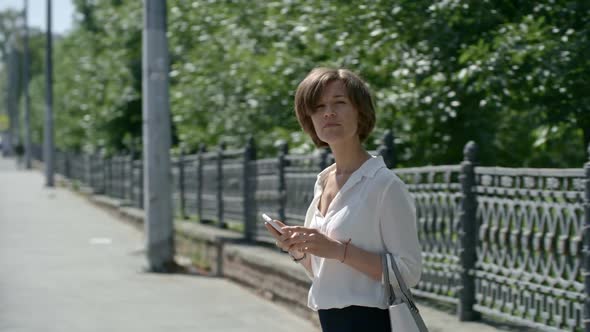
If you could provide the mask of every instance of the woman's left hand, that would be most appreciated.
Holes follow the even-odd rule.
[[[284,244],[289,246],[289,250],[298,250],[305,253],[309,253],[315,256],[324,258],[342,260],[344,252],[344,244],[337,240],[331,238],[314,228],[310,228],[298,226],[289,226],[285,228],[292,232],[295,235],[284,241]]]

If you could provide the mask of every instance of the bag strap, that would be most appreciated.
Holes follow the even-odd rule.
[[[381,256],[383,276],[384,278],[384,282],[385,298],[387,302],[388,306],[390,306],[394,303],[395,299],[395,297],[390,281],[389,274],[389,270],[387,262],[387,258],[386,254],[385,254]]]
[[[385,262],[383,270],[385,282],[386,282],[386,294],[390,293],[388,297],[389,301],[389,305],[393,304],[393,290],[389,281],[389,269],[388,267],[390,263],[395,275],[395,277],[402,295],[402,300],[408,304],[411,308],[417,312],[418,310],[415,304],[412,296],[403,278],[395,260],[391,253],[385,253],[383,261]]]

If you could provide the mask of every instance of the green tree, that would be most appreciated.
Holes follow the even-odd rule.
[[[222,138],[231,146],[243,146],[246,135],[255,135],[262,156],[272,152],[277,139],[289,140],[293,152],[311,151],[314,147],[300,130],[293,113],[293,94],[297,85],[310,69],[320,65],[348,67],[363,76],[376,94],[378,126],[366,145],[373,149],[384,130],[393,128],[401,165],[457,163],[462,158],[463,144],[472,139],[480,144],[482,164],[514,166],[579,167],[585,160],[585,147],[590,141],[590,114],[587,94],[590,65],[587,61],[590,12],[587,1],[546,0],[540,1],[471,0],[429,1],[422,0],[304,1],[191,1],[175,0],[169,2],[168,31],[171,55],[171,103],[175,146],[181,144],[194,151],[200,143],[215,144]],[[75,0],[78,16],[75,29],[56,44],[56,112],[57,144],[63,148],[93,150],[104,148],[112,152],[141,148],[141,44],[142,14],[140,2]],[[41,81],[39,77],[35,99],[42,105]]]

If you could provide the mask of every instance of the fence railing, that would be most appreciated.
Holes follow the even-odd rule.
[[[590,226],[590,161],[578,169],[541,169],[482,167],[477,165],[476,145],[471,142],[466,145],[464,161],[455,165],[397,168],[393,171],[406,183],[416,202],[419,238],[422,246],[424,267],[421,281],[415,289],[417,295],[456,305],[460,320],[476,320],[484,313],[543,330],[578,331],[590,332],[590,238],[587,233]],[[209,153],[203,145],[196,154],[179,156],[172,160],[173,199],[176,216],[210,223],[242,232],[248,241],[272,241],[258,216],[264,211],[292,225],[302,225],[308,205],[313,196],[313,185],[319,172],[334,161],[327,149],[308,155],[289,155],[287,143],[281,143],[278,154],[271,158],[257,159],[254,142],[251,138],[242,149],[227,150],[223,143]],[[56,156],[56,172],[91,187],[94,192],[119,199],[123,204],[143,208],[143,162],[127,156],[109,157],[58,152]],[[393,136],[389,132],[382,140],[382,145],[372,154],[381,154],[390,168],[394,168]]]

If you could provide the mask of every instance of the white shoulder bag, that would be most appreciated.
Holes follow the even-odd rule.
[[[391,253],[382,254],[382,260],[385,294],[389,308],[389,312],[391,323],[392,332],[429,332],[413,300],[413,298],[402,277],[398,267]],[[390,283],[389,272],[388,266],[391,266],[395,274],[396,279],[399,286],[400,293],[397,297]]]

